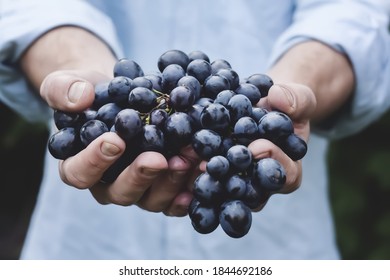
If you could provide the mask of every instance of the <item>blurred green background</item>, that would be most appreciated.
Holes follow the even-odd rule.
[[[332,143],[328,159],[330,170],[330,193],[335,219],[338,242],[343,259],[390,259],[390,137],[388,131],[390,127],[390,112],[379,121],[357,135]],[[43,154],[46,148],[46,142],[48,135],[46,128],[42,125],[28,123],[16,115],[6,107],[0,104],[0,166],[1,170],[0,199],[0,259],[17,259],[24,239],[31,213],[34,205],[42,174]]]

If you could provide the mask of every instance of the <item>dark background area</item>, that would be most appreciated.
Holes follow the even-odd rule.
[[[330,193],[336,225],[337,238],[343,259],[390,259],[390,137],[388,131],[390,127],[390,112],[379,121],[357,135],[332,143],[328,160],[330,168]],[[1,178],[0,189],[0,259],[18,259],[41,180],[43,159],[48,133],[44,125],[29,123],[19,117],[0,103],[0,174]]]

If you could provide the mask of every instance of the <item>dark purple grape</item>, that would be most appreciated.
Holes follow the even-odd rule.
[[[115,63],[113,71],[114,77],[120,76],[124,76],[133,79],[144,75],[144,73],[142,69],[139,64],[132,60],[126,58],[122,58]]]
[[[227,79],[223,76],[218,75],[214,74],[215,75],[208,76],[204,82],[202,92],[203,96],[210,98],[214,100],[219,93],[224,90],[230,89],[230,85],[228,79]]]
[[[168,93],[176,87],[178,82],[181,78],[185,76],[185,70],[180,65],[176,64],[170,64],[163,70],[162,75],[162,80],[163,90]]]
[[[218,103],[214,103],[204,107],[204,108],[200,116],[200,122],[203,128],[205,128],[213,130],[221,134],[225,134],[229,127],[230,123],[230,115],[228,109],[227,109],[222,105]]]
[[[133,88],[140,87],[147,88],[151,90],[153,89],[153,84],[151,80],[143,76],[141,77],[137,77],[132,80]]]
[[[251,166],[252,162],[252,155],[250,151],[246,146],[242,145],[234,145],[227,151],[227,155],[226,156],[229,161],[230,165],[238,171],[244,171],[248,169]]]
[[[107,126],[108,127],[112,127],[114,124],[116,116],[122,109],[121,107],[114,103],[108,103],[99,108],[98,110],[95,118],[104,122]]]
[[[200,130],[202,127],[200,120],[200,116],[204,108],[204,107],[198,104],[194,104],[187,112],[187,113],[191,118],[193,125],[194,132],[195,131]]]
[[[116,116],[115,121],[115,130],[118,135],[123,139],[126,141],[128,141],[134,138],[140,133],[141,133],[143,128],[143,124],[139,114],[140,113],[135,110],[129,108],[121,110]]]
[[[208,56],[204,52],[197,50],[193,51],[191,51],[188,55],[190,62],[196,59],[202,59],[210,63],[210,60]]]
[[[247,146],[252,142],[255,140],[259,138],[259,134],[258,127],[257,123],[250,117],[242,117],[235,123],[233,131],[233,136],[238,144],[241,144]]]
[[[223,201],[224,195],[223,186],[220,181],[214,178],[207,173],[201,173],[194,182],[193,190],[193,194],[196,199],[203,205],[212,206],[217,206]]]
[[[229,174],[230,166],[229,161],[224,156],[218,155],[210,158],[206,165],[206,170],[209,175],[219,180],[223,180],[223,179],[227,178],[228,174]]]
[[[254,74],[252,75],[246,79],[246,83],[249,83],[255,85],[259,90],[261,94],[261,97],[264,97],[268,95],[269,90],[274,83],[273,82],[273,81],[268,75],[264,74]]]
[[[186,86],[190,88],[194,91],[195,95],[195,100],[199,99],[200,97],[201,90],[201,86],[199,82],[195,77],[191,76],[184,76],[178,81],[177,86]]]
[[[286,173],[282,165],[276,160],[272,158],[263,158],[256,162],[253,167],[252,181],[254,188],[260,192],[263,190],[273,192],[278,191],[282,188],[286,181]]]
[[[83,123],[84,123],[90,120],[96,119],[97,113],[98,112],[92,109],[87,109],[83,111],[80,115]]]
[[[50,153],[53,157],[57,159],[64,160],[76,154],[81,151],[82,147],[80,140],[78,131],[74,128],[70,127],[65,127],[56,132],[52,135],[50,137],[48,141],[48,149]]]
[[[236,200],[241,200],[245,197],[247,189],[246,190],[247,186],[245,179],[244,181],[244,178],[237,174],[234,174],[228,178],[225,182],[225,187],[227,198],[227,199]]]
[[[158,108],[160,109],[155,109],[150,112],[150,118],[149,123],[155,125],[159,128],[162,129],[165,127],[165,123],[168,117],[168,113],[166,110],[162,109]]]
[[[265,201],[264,200],[264,196],[266,195],[261,195],[266,193],[264,191],[261,193],[253,187],[252,181],[250,177],[246,177],[245,179],[246,185],[246,191],[243,198],[241,200],[251,209],[256,209],[260,207]]]
[[[291,134],[285,138],[281,139],[278,141],[278,145],[292,160],[296,161],[301,159],[306,155],[307,151],[307,144],[303,139],[296,135],[296,134],[293,133]]]
[[[108,82],[102,82],[104,83],[99,83],[95,85],[95,95],[94,100],[92,106],[93,109],[97,110],[102,106],[108,103],[114,102],[113,101],[109,95],[108,92],[108,87],[110,83]]]
[[[162,153],[164,150],[164,137],[163,133],[157,126],[153,125],[145,125],[144,127],[143,125],[143,130],[141,142],[141,147],[142,151],[153,151]]]
[[[247,96],[251,102],[251,103],[253,106],[257,104],[259,101],[261,97],[261,94],[258,88],[255,86],[251,84],[247,83],[240,83],[235,89],[236,94],[241,94]]]
[[[214,103],[218,103],[223,105],[226,106],[228,105],[228,103],[230,100],[235,94],[235,92],[231,90],[223,90],[218,94],[214,100]]]
[[[232,68],[229,62],[223,59],[217,59],[210,63],[212,70],[212,74],[216,74],[220,69],[230,69]]]
[[[231,237],[236,238],[240,238],[246,235],[249,231],[251,227],[252,221],[252,215],[251,211],[242,201],[238,200],[234,200],[223,203],[221,207],[221,211],[219,217],[220,224],[225,233]]]
[[[109,131],[107,125],[103,122],[99,120],[88,120],[80,129],[80,139],[84,146],[88,146],[91,142],[100,136],[104,133]]]
[[[193,228],[198,232],[202,234],[208,234],[214,231],[219,225],[219,214],[217,210],[213,207],[211,206],[204,206],[198,203],[191,203],[194,205],[189,213],[189,217],[190,217]],[[196,201],[195,198],[194,201]]]
[[[238,73],[234,70],[229,68],[230,69],[221,69],[215,74],[223,76],[228,79],[230,85],[230,89],[233,90],[234,90],[239,86],[240,80]]]
[[[151,73],[144,76],[144,78],[145,78],[152,82],[152,87],[153,89],[158,91],[161,92],[163,91],[162,82],[162,77],[161,73],[154,73],[156,74]]]
[[[131,79],[127,77],[121,76],[117,76],[111,80],[108,86],[108,94],[112,102],[116,103],[120,105],[126,104],[128,97],[129,94],[133,88],[133,83]]]
[[[239,118],[246,116],[251,116],[252,114],[252,105],[249,99],[245,95],[237,94],[233,96],[232,96],[228,103],[227,107],[229,110],[232,124],[236,123]]]
[[[195,59],[189,63],[186,71],[187,75],[195,77],[199,82],[201,84],[203,84],[207,77],[211,76],[211,67],[210,63],[205,60],[201,59]]]
[[[162,73],[168,65],[175,64],[180,65],[185,71],[189,63],[189,58],[186,53],[180,50],[168,50],[159,57],[157,62],[158,68]]]
[[[137,87],[132,90],[128,96],[128,106],[132,109],[136,110],[142,113],[146,113],[150,112],[153,108],[157,106],[158,102],[157,101],[157,95],[151,90],[147,88],[141,87]]]
[[[189,110],[192,105],[194,104],[195,98],[195,93],[190,87],[184,86],[177,86],[170,92],[169,97],[170,95],[168,105],[176,111],[185,111]]]
[[[78,125],[82,118],[79,113],[60,111],[62,110],[54,110],[53,116],[54,118],[54,122],[57,128],[60,129],[67,127],[75,127]]]
[[[170,115],[169,115],[166,121],[165,126],[164,133],[166,137],[168,146],[171,148],[179,149],[184,146],[190,144],[192,135],[193,134],[192,123],[190,116],[183,112],[176,112]]]
[[[220,154],[220,150],[222,139],[220,135],[214,131],[213,131],[209,129],[202,129],[195,132],[195,133],[192,138],[192,146],[194,150],[202,159],[206,159],[207,160],[214,156],[218,155]]]
[[[271,111],[263,116],[258,123],[258,127],[260,135],[260,137],[267,139],[275,143],[277,143],[279,139],[285,138],[294,132],[293,122],[291,120],[287,115],[281,112],[277,111]]]
[[[258,123],[261,118],[270,111],[266,110],[268,109],[258,107],[254,107],[252,110],[252,112],[251,117]]]

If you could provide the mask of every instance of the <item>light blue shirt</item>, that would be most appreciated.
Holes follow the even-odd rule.
[[[261,212],[254,213],[252,227],[248,235],[240,239],[231,239],[220,228],[208,235],[199,234],[192,227],[188,217],[177,218],[144,211],[135,206],[125,207],[98,204],[88,191],[81,191],[65,185],[59,179],[56,160],[47,154],[45,164],[45,174],[22,256],[28,259],[339,259],[328,197],[326,164],[325,159],[328,142],[325,137],[340,137],[356,132],[376,120],[389,108],[390,46],[386,14],[368,1],[314,1],[266,0],[205,1],[163,0],[145,1],[78,1],[74,0],[42,1],[3,0],[0,12],[0,99],[30,120],[46,120],[52,113],[32,91],[15,65],[25,49],[40,35],[57,26],[70,24],[86,28],[104,40],[118,57],[130,57],[139,63],[146,72],[157,70],[157,59],[167,49],[180,49],[186,52],[201,50],[208,54],[211,60],[222,58],[228,60],[241,77],[263,72],[292,46],[306,40],[319,40],[348,55],[352,63],[357,80],[356,89],[350,105],[331,128],[311,134],[308,153],[303,161],[303,183],[293,194],[273,196]]]

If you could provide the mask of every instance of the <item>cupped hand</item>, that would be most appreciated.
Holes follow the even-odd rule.
[[[126,144],[116,133],[107,132],[96,139],[83,150],[77,154],[65,160],[59,162],[59,171],[61,179],[68,185],[81,189],[89,189],[96,200],[103,205],[111,203],[124,206],[137,205],[146,210],[156,212],[163,212],[167,215],[178,216],[183,216],[187,214],[187,207],[192,197],[186,186],[190,175],[199,161],[197,155],[188,147],[183,149],[181,154],[173,157],[168,160],[158,152],[145,152],[141,154],[111,183],[102,183],[101,179],[106,170],[118,160],[126,149]],[[72,112],[80,112],[91,106],[94,99],[94,86],[98,83],[111,79],[97,72],[89,71],[63,71],[51,72],[44,80],[40,88],[40,93],[43,99],[54,109]]]

